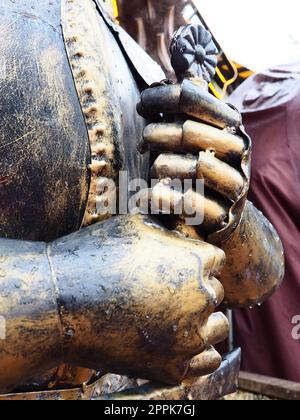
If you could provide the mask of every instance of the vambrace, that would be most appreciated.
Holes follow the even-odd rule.
[[[225,290],[225,295],[224,304],[230,307],[250,307],[264,302],[281,284],[283,280],[285,270],[283,246],[277,232],[268,220],[255,208],[251,202],[247,201],[243,217],[240,224],[229,239],[216,245],[226,253],[227,262],[221,273],[221,280]]]
[[[228,320],[220,313],[214,313],[223,298],[223,288],[216,278],[224,262],[224,253],[212,245],[184,239],[167,231],[146,217],[114,217],[106,222],[89,227],[49,244],[17,241],[5,239],[0,239],[0,314],[6,325],[6,336],[0,343],[0,393],[10,392],[23,383],[38,375],[63,363],[93,369],[102,368],[104,372],[109,372],[154,380],[171,384],[178,384],[186,377],[211,373],[219,367],[221,359],[211,347],[228,337]]]

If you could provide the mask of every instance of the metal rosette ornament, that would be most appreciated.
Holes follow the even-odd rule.
[[[208,241],[214,244],[219,244],[228,239],[240,223],[247,198],[250,181],[250,170],[251,140],[243,130],[241,114],[232,106],[218,99],[209,92],[209,84],[215,73],[218,52],[211,35],[203,26],[191,24],[179,29],[174,35],[170,46],[171,62],[177,77],[176,83],[169,80],[154,84],[155,89],[146,89],[142,94],[138,110],[140,114],[151,121],[160,121],[168,126],[171,133],[167,151],[177,154],[199,154],[198,167],[201,167],[201,150],[219,159],[219,163],[226,162],[239,172],[242,178],[241,189],[237,191],[232,191],[234,198],[229,198],[224,207],[222,222],[218,222],[213,229],[204,231]],[[143,145],[156,152],[164,152],[159,145],[160,140],[151,135],[151,125],[146,130]],[[212,149],[210,140],[212,129],[214,132],[212,137],[217,136],[223,143],[225,152],[222,156]],[[225,172],[216,182],[220,185],[228,185]],[[201,122],[202,133],[194,125]],[[203,148],[194,146],[201,143],[207,145]],[[181,120],[185,118],[183,122],[178,122],[179,115]],[[175,121],[173,125],[169,125],[171,121]]]
[[[182,27],[174,34],[170,48],[172,66],[179,81],[185,78],[199,78],[210,84],[211,79],[214,77],[217,64],[217,57],[218,51],[212,39],[212,35],[202,26],[188,25]]]

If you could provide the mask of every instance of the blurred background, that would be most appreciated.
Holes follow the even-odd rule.
[[[300,61],[300,30],[299,26],[300,6],[300,2],[293,0],[275,0],[271,1],[253,0],[249,2],[244,2],[237,0],[226,1],[216,0],[213,2],[205,0],[195,0],[194,3],[213,32],[216,39],[220,40],[225,51],[231,59],[246,66],[255,71],[260,71],[272,66]]]

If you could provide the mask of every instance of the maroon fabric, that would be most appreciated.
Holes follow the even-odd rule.
[[[286,258],[286,274],[284,283],[279,291],[259,308],[235,311],[236,337],[236,344],[241,346],[243,351],[242,369],[247,371],[300,382],[300,338],[294,336],[297,331],[292,323],[293,318],[300,313],[300,150],[300,65],[295,65],[276,68],[250,78],[235,92],[230,101],[242,111],[245,126],[253,141],[253,154],[252,185],[249,199],[261,210],[277,229],[284,243]]]

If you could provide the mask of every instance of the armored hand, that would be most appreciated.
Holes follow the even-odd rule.
[[[216,66],[216,48],[209,33],[203,27],[190,25],[180,29],[174,37],[171,47],[172,62],[178,76],[178,84],[164,82],[154,86],[143,92],[138,109],[142,115],[153,121],[158,121],[161,115],[164,122],[155,122],[147,126],[144,132],[144,141],[143,146],[159,152],[170,152],[166,154],[162,154],[155,160],[153,175],[164,181],[154,189],[153,195],[156,200],[158,195],[162,203],[168,195],[168,183],[165,179],[202,179],[205,185],[205,196],[200,198],[196,192],[192,193],[192,202],[204,206],[204,222],[197,230],[211,242],[217,243],[221,238],[228,237],[237,226],[241,218],[249,186],[249,172],[248,167],[250,151],[250,141],[241,128],[241,116],[236,110],[211,95],[208,91],[208,84]]]
[[[0,314],[6,319],[6,340],[0,341],[0,392],[5,392],[36,375],[56,366],[61,362],[94,369],[152,379],[169,383],[179,383],[183,378],[204,375],[215,371],[221,363],[221,358],[211,346],[226,338],[228,331],[228,322],[222,314],[214,313],[216,307],[223,298],[223,288],[214,276],[219,272],[224,260],[224,253],[211,245],[183,239],[166,231],[159,225],[153,225],[150,219],[138,217],[116,217],[107,222],[85,229],[46,246],[42,243],[19,242],[0,239],[1,273],[7,273],[1,280]]]
[[[201,238],[222,248],[228,258],[228,263],[225,267],[220,278],[225,290],[225,303],[229,306],[251,306],[261,302],[269,296],[281,283],[284,270],[282,246],[276,232],[268,222],[247,200],[250,178],[251,141],[243,130],[241,116],[237,110],[217,99],[208,92],[208,86],[216,65],[216,48],[209,33],[201,26],[190,25],[182,28],[175,34],[171,47],[172,63],[178,78],[177,85],[167,81],[154,85],[142,93],[141,101],[138,107],[139,113],[153,122],[145,128],[142,147],[157,152],[165,152],[157,157],[154,163],[152,175],[162,181],[152,189],[152,202],[160,203],[162,214],[166,208],[176,213],[178,202],[185,211],[184,201],[188,198],[193,210],[203,213],[203,222],[195,229],[184,225],[183,220],[187,217],[184,210],[180,219],[172,217],[167,218],[168,226],[194,238]],[[194,190],[184,194],[174,188],[174,179],[192,180],[195,187],[196,180],[203,180],[205,186],[204,194]]]

